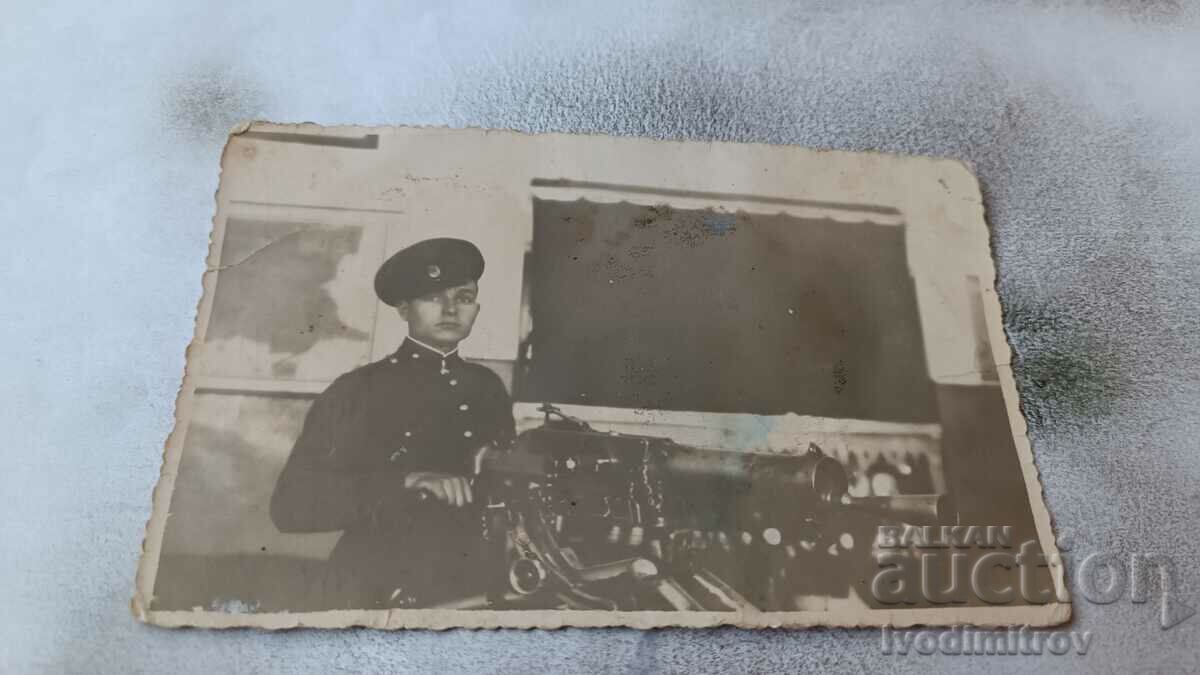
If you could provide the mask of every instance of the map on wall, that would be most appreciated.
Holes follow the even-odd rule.
[[[382,250],[379,230],[360,226],[231,219],[226,223],[211,317],[205,335],[205,375],[270,380],[328,381],[368,360],[376,307],[372,281]]]

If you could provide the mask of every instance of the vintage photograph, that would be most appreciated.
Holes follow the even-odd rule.
[[[138,576],[133,612],[144,621],[171,626],[337,627],[592,626],[1055,624],[1069,618],[1069,601],[1011,375],[979,187],[967,167],[948,160],[816,151],[791,147],[420,128],[333,128],[255,123],[236,129],[225,148],[204,291]]]

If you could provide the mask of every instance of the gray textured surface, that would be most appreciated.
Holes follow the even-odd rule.
[[[0,428],[4,431],[0,664],[5,670],[200,671],[208,668],[310,672],[335,670],[596,671],[800,671],[818,668],[960,669],[1199,670],[1200,617],[1163,632],[1155,603],[1078,604],[1076,628],[1094,631],[1089,657],[968,657],[881,656],[878,631],[747,632],[741,631],[569,631],[552,633],[172,632],[136,625],[127,610],[135,564],[198,299],[223,134],[238,120],[438,124],[771,142],[949,156],[971,161],[984,183],[1008,326],[1019,356],[1018,379],[1050,505],[1077,552],[1163,552],[1175,557],[1184,599],[1200,605],[1195,528],[1200,510],[1200,162],[1200,13],[1181,2],[1011,3],[728,4],[665,3],[644,8],[507,3],[411,6],[282,3],[261,6],[141,2],[101,11],[65,3],[12,3],[0,28],[0,119],[8,131],[0,149],[0,365]]]

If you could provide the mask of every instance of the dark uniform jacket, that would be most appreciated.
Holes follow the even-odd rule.
[[[476,452],[486,444],[509,444],[515,434],[511,402],[501,379],[487,367],[463,361],[455,352],[446,357],[407,338],[393,355],[340,376],[315,401],[279,479],[271,503],[271,518],[282,532],[344,531],[330,558],[328,575],[321,582],[330,608],[376,608],[421,606],[470,594],[483,575],[480,503],[457,509],[431,500],[421,501],[403,487],[407,472],[435,471],[471,477]]]

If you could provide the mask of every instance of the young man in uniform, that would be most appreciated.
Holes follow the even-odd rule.
[[[375,278],[375,289],[382,302],[395,307],[408,325],[408,336],[392,355],[338,377],[315,401],[277,484],[271,503],[271,518],[283,532],[344,531],[330,558],[325,592],[334,608],[420,607],[469,594],[489,577],[481,530],[480,507],[470,481],[475,455],[486,446],[510,444],[515,434],[511,402],[501,379],[488,368],[461,360],[456,347],[471,331],[480,308],[477,298],[485,261],[477,247],[461,239],[440,238],[422,241],[395,254],[382,265]]]

